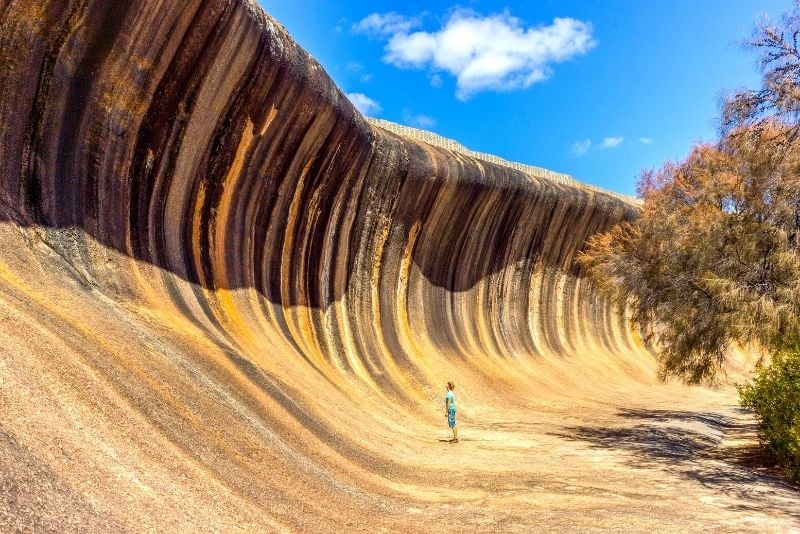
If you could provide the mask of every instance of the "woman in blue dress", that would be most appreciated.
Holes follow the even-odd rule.
[[[455,386],[453,382],[447,382],[447,392],[445,396],[445,406],[446,410],[445,414],[448,420],[448,424],[453,433],[453,438],[449,441],[456,443],[458,442],[458,433],[456,425],[456,406],[454,390]]]

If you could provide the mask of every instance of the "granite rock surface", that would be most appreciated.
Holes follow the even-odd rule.
[[[604,299],[573,260],[589,236],[637,215],[637,206],[623,197],[391,132],[359,114],[318,64],[268,15],[248,0],[3,0],[0,11],[0,531],[432,531],[620,530],[787,530],[800,521],[797,493],[741,460],[753,438],[751,419],[735,408],[735,392],[658,383],[655,359],[621,312]],[[444,382],[456,381],[462,441],[451,445],[443,414]]]

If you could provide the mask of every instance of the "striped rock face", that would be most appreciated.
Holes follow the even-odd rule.
[[[296,45],[281,26],[248,0],[2,0],[0,15],[0,529],[102,531],[429,530],[527,530],[537,528],[653,528],[705,524],[780,527],[785,493],[760,479],[746,480],[750,487],[766,486],[771,499],[716,490],[706,476],[717,468],[742,474],[735,464],[696,466],[695,456],[720,449],[736,420],[731,392],[658,384],[655,361],[621,313],[600,295],[573,260],[590,235],[636,216],[637,206],[622,197],[421,138],[360,116],[314,59]],[[443,402],[445,382],[455,381],[461,444],[449,444]]]

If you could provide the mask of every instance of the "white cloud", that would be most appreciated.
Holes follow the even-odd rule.
[[[391,35],[402,33],[407,33],[419,25],[420,23],[419,19],[405,17],[395,12],[390,12],[386,13],[372,13],[357,23],[352,26],[355,32],[364,34],[375,37]]]
[[[585,53],[595,46],[590,23],[570,18],[556,18],[551,25],[525,28],[521,20],[506,12],[483,17],[472,10],[458,9],[452,12],[442,28],[435,32],[418,31],[410,33],[418,24],[418,19],[408,19],[394,13],[380,14],[374,13],[354,26],[360,32],[387,38],[384,61],[401,68],[428,68],[436,72],[448,72],[457,79],[457,98],[464,100],[481,91],[504,91],[521,89],[548,78],[552,71],[551,65]]]
[[[652,143],[653,142],[652,138],[646,137],[641,137],[640,136],[639,141],[641,144],[648,145]]]
[[[618,146],[624,141],[624,137],[605,137],[602,142],[602,147],[608,149],[612,149]]]
[[[436,120],[429,116],[422,114],[413,114],[408,111],[403,111],[403,121],[406,125],[423,129],[430,129],[436,126]]]
[[[381,111],[381,107],[378,102],[361,93],[349,93],[345,96],[351,101],[358,111],[365,115],[371,115]]]
[[[359,62],[355,61],[351,61],[346,64],[345,69],[348,73],[351,73],[359,76],[360,81],[367,83],[373,79],[373,74],[365,72],[364,66]]]
[[[588,138],[584,140],[575,142],[571,147],[571,153],[578,156],[586,154],[591,147],[592,143]]]
[[[363,71],[364,69],[363,65],[360,62],[356,61],[350,61],[346,64],[345,68],[347,72],[355,73],[359,73]]]

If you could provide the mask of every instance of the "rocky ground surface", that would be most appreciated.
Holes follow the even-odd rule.
[[[0,325],[0,530],[79,532],[148,531],[429,531],[441,524],[454,531],[640,531],[793,532],[800,526],[800,492],[766,472],[753,458],[756,442],[752,418],[737,407],[733,388],[708,389],[619,378],[598,365],[586,373],[586,359],[565,360],[557,370],[544,363],[519,372],[521,380],[486,380],[475,368],[454,361],[451,373],[458,376],[460,443],[450,444],[441,403],[443,391],[428,391],[414,407],[374,394],[367,404],[335,394],[306,362],[291,372],[307,384],[286,386],[281,403],[263,380],[278,380],[282,370],[259,371],[257,358],[246,367],[174,312],[108,297],[42,240],[43,234],[3,225],[0,237],[8,246],[0,260]],[[290,346],[272,345],[270,355],[291,354]],[[124,259],[109,251],[109,266]]]

